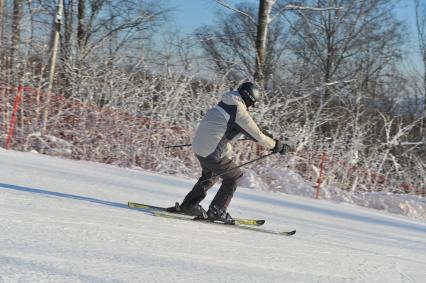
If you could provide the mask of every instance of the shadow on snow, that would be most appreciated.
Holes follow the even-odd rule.
[[[10,184],[0,183],[0,189],[6,189],[32,193],[63,198],[78,200],[94,203],[121,208],[128,208],[127,204],[102,200],[90,197],[64,193],[51,191],[40,189],[27,187],[23,186],[15,185]]]

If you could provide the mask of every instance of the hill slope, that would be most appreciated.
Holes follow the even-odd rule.
[[[426,276],[426,223],[350,205],[314,200],[306,198],[239,188],[229,210],[232,216],[265,218],[267,222],[264,228],[280,230],[297,229],[297,234],[291,238],[239,230],[228,227],[152,217],[139,211],[127,209],[126,204],[129,200],[163,206],[172,205],[174,201],[180,201],[195,181],[91,163],[66,160],[34,154],[0,150],[0,282],[236,282],[422,282]],[[206,208],[215,193],[213,188],[203,204]]]

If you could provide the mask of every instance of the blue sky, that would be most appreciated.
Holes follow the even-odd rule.
[[[173,19],[177,27],[181,29],[185,33],[192,33],[197,28],[205,24],[212,24],[214,21],[215,12],[219,9],[225,9],[213,0],[164,0],[165,3],[174,10],[173,15]],[[408,48],[407,52],[411,53],[410,56],[412,58],[413,64],[419,64],[416,68],[421,68],[419,63],[421,58],[417,50],[415,19],[414,5],[412,0],[402,0],[398,5],[396,12],[398,17],[406,22],[412,41]],[[242,0],[227,0],[226,3],[234,4],[236,3],[245,2]],[[244,0],[247,1],[259,2],[257,0]]]
[[[225,9],[213,0],[165,0],[166,3],[175,10],[173,13],[174,19],[179,27],[183,28],[187,32],[191,32],[196,28],[204,24],[212,23],[214,19],[214,12],[219,9]],[[406,20],[412,32],[415,32],[415,17],[413,4],[413,0],[402,0],[398,6],[397,13],[400,18]],[[243,0],[228,0],[224,2],[232,4],[243,2]],[[249,1],[257,2],[259,0],[244,0]]]
[[[214,11],[219,8],[219,5],[212,0],[166,0],[165,2],[176,11],[173,12],[174,19],[176,22],[177,26],[182,28],[186,33],[191,33],[195,28],[199,27],[204,24],[212,24],[214,17]]]

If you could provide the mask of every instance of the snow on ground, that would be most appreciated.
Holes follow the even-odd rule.
[[[426,282],[426,222],[352,205],[283,194],[239,188],[229,210],[232,216],[265,218],[267,222],[264,228],[280,230],[297,229],[297,234],[291,238],[235,229],[231,227],[159,218],[125,207],[128,200],[166,206],[181,200],[195,181],[92,163],[67,160],[29,153],[0,150],[0,282]],[[202,204],[207,207],[214,194],[214,188]]]
[[[378,192],[348,191],[340,189],[336,186],[322,184],[320,196],[321,198],[330,200],[334,202],[344,202],[370,208],[386,211],[391,213],[409,216],[426,222],[426,198],[416,195],[391,193],[387,192]],[[305,196],[310,198],[316,195],[316,184],[304,180],[302,176],[292,170],[285,168],[279,168],[263,167],[257,175],[253,170],[245,169],[245,174],[242,182],[246,187],[259,189],[267,191],[272,187],[277,191],[293,195]],[[261,180],[263,179],[274,180],[274,185],[270,186]]]

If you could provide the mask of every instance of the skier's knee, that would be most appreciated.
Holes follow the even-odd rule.
[[[204,181],[203,180],[203,185],[204,191],[207,191],[209,189],[218,181],[219,177],[216,177],[208,179]]]

